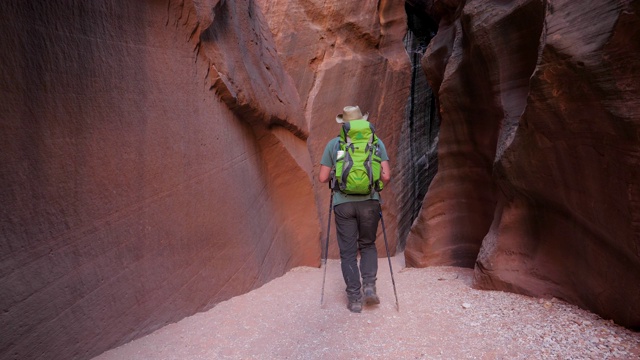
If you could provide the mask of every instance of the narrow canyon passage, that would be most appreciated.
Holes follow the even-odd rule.
[[[640,41],[640,0],[510,0],[4,0],[0,2],[0,232],[0,359],[22,360],[113,358],[323,358],[328,356],[386,358],[508,358],[517,357],[637,358],[640,306]],[[318,308],[323,241],[330,235],[329,259],[339,259],[334,225],[326,235],[330,190],[317,179],[324,147],[340,130],[335,117],[346,105],[359,105],[386,146],[393,175],[382,194],[389,246],[396,262],[400,312],[395,312],[385,259],[381,258],[379,289],[384,303],[357,316],[346,311],[338,262],[329,261],[326,309]],[[379,236],[377,244],[380,256],[386,247]]]

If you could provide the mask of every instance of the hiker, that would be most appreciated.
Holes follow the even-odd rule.
[[[366,126],[365,132],[377,140],[376,152],[377,168],[380,183],[373,189],[369,188],[370,193],[365,194],[347,190],[346,184],[339,184],[334,186],[333,197],[333,209],[335,213],[336,232],[340,253],[342,271],[345,283],[348,302],[347,309],[358,314],[362,309],[364,292],[364,304],[369,305],[379,304],[380,300],[376,293],[376,279],[378,264],[377,248],[375,244],[378,225],[380,217],[380,197],[378,192],[384,183],[389,182],[390,176],[389,160],[384,143],[374,136],[373,128],[367,120],[368,114],[363,116],[359,106],[345,106],[342,113],[336,117],[336,121],[344,126],[341,135],[329,141],[325,148],[321,161],[319,180],[322,184],[327,182],[340,183],[342,177],[335,172],[343,170],[339,160],[345,156],[345,151],[340,148],[341,141],[351,141],[347,136],[363,137],[358,134],[352,134],[353,130],[347,134],[343,133],[351,125]],[[357,257],[360,252],[360,266],[358,270]],[[359,164],[354,162],[352,168],[356,168]]]

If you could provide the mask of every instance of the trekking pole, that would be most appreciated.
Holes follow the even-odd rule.
[[[327,264],[328,253],[330,234],[330,230],[331,216],[333,200],[333,190],[332,188],[331,193],[329,208],[329,212],[327,230],[327,234],[325,246],[324,251],[324,257],[322,260],[322,264],[324,267],[324,271],[322,283],[321,301],[320,306],[322,307],[323,303],[324,293],[324,289],[326,276]]]
[[[393,274],[392,266],[390,258],[390,254],[387,239],[385,226],[381,207],[379,212],[382,226],[385,244],[388,260],[391,276],[393,287],[396,302],[396,306],[398,313],[399,311],[399,305],[395,282]]]

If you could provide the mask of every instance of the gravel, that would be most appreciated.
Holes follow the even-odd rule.
[[[346,298],[338,260],[329,260],[324,291],[324,306],[320,306],[323,268],[299,267],[251,292],[220,303],[210,310],[169,325],[149,335],[107,352],[95,358],[100,360],[121,359],[399,359],[640,359],[640,333],[626,329],[585,310],[556,299],[538,299],[505,292],[476,290],[471,288],[473,270],[453,267],[404,268],[401,255],[392,259],[399,305],[397,309],[387,258],[380,259],[377,288],[382,304],[365,308],[361,314],[353,314],[346,309]]]

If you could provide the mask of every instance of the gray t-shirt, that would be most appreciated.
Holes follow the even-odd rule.
[[[377,192],[367,195],[351,195],[345,194],[339,191],[334,191],[333,206],[335,206],[346,202],[370,200],[371,199],[380,200],[380,196]],[[320,164],[332,168],[334,167],[337,158],[336,149],[338,148],[339,136],[329,141],[326,146]],[[389,160],[387,152],[384,144],[379,138],[378,141],[381,160],[385,162]]]

